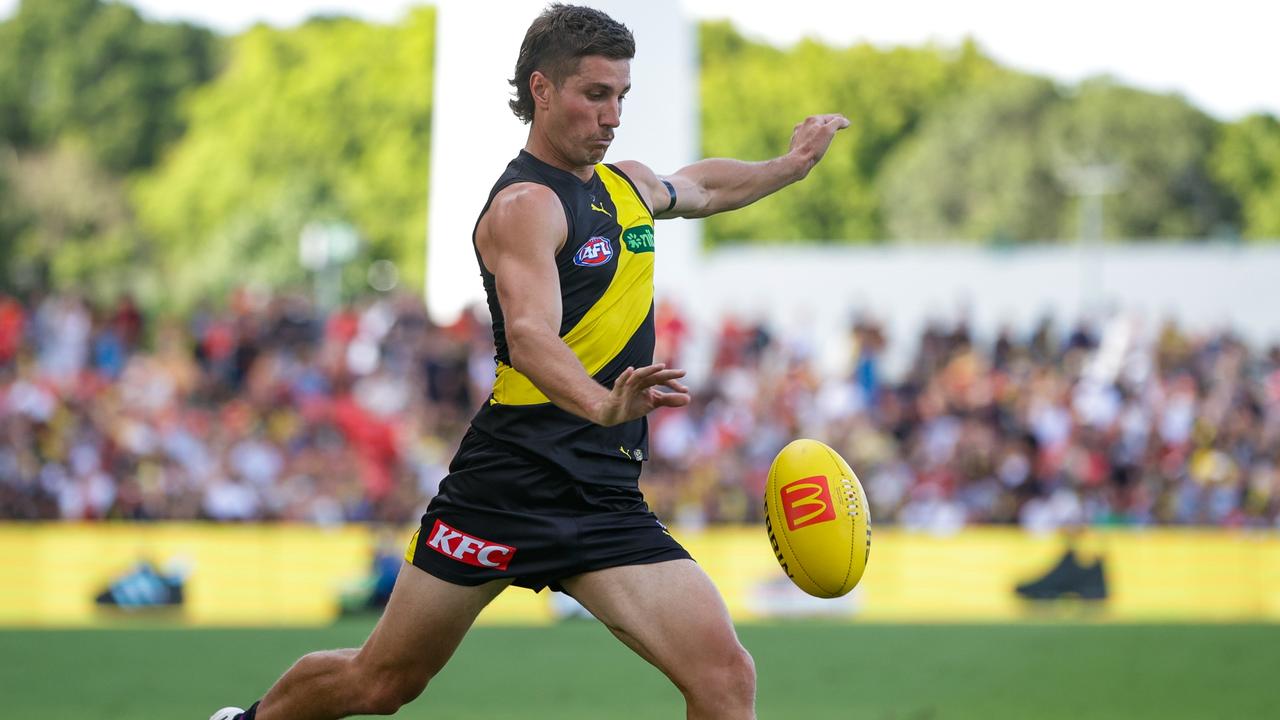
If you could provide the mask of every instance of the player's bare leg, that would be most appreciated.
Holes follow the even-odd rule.
[[[278,680],[262,700],[256,712],[256,720],[334,720],[352,715],[391,714],[421,693],[431,678],[445,665],[481,610],[510,583],[498,580],[475,588],[449,584],[405,562],[382,618],[361,648],[318,652],[304,656]]]
[[[685,696],[689,720],[747,720],[755,717],[755,672],[752,658],[738,640],[723,599],[707,575],[691,560],[677,560],[646,565],[624,566],[588,573],[563,581],[561,585],[627,645],[667,675]]]

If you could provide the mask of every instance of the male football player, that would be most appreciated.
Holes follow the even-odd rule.
[[[391,714],[418,695],[444,666],[481,610],[510,584],[537,590],[547,586],[573,596],[628,646],[667,675],[685,696],[688,718],[754,718],[754,662],[738,640],[722,598],[707,576],[648,509],[637,484],[648,451],[647,414],[656,408],[685,406],[690,400],[680,370],[653,363],[655,219],[708,216],[742,207],[805,177],[849,120],[837,114],[810,117],[796,125],[787,154],[762,163],[707,158],[663,177],[636,161],[602,163],[621,121],[635,47],[631,31],[597,9],[553,4],[529,26],[516,64],[511,110],[530,127],[526,145],[496,181],[474,228],[473,241],[493,322],[498,367],[491,396],[477,414],[406,552],[406,561],[382,618],[362,648],[311,653],[298,661],[250,710],[224,709],[213,720],[321,720],[360,714]]]

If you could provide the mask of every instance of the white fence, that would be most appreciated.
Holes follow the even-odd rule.
[[[920,331],[928,318],[949,322],[965,316],[979,339],[990,339],[1002,324],[1025,333],[1045,314],[1052,314],[1061,330],[1081,316],[1102,319],[1121,313],[1137,318],[1146,330],[1155,330],[1166,317],[1176,319],[1182,327],[1198,332],[1230,327],[1256,346],[1280,341],[1280,245],[1156,244],[1101,245],[1085,251],[1071,244],[1002,249],[952,245],[900,245],[888,247],[795,246],[735,247],[705,253],[692,282],[678,291],[668,291],[695,320],[696,350],[703,351],[725,313],[747,320],[764,319],[792,341],[810,343],[828,370],[839,370],[849,357],[848,329],[855,314],[867,311],[882,321],[889,334],[888,368],[894,372],[915,350]]]

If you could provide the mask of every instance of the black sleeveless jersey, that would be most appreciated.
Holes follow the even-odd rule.
[[[613,165],[598,164],[588,182],[543,162],[522,150],[495,184],[481,213],[481,219],[500,190],[514,183],[531,182],[549,187],[561,200],[569,227],[565,244],[556,257],[562,301],[562,317],[559,334],[594,380],[609,388],[624,369],[652,364],[654,345],[653,287],[654,233],[652,214],[632,181]],[[491,396],[472,421],[475,430],[553,463],[584,482],[634,485],[639,478],[640,462],[648,457],[648,429],[646,417],[608,428],[596,425],[552,404],[528,378],[511,366],[495,279],[476,251],[492,320],[497,368]]]

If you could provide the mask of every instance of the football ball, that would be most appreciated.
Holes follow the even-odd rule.
[[[782,569],[796,585],[810,595],[822,598],[833,598],[845,595],[858,583],[864,572],[870,551],[870,519],[865,493],[857,477],[842,457],[828,446],[816,440],[799,438],[782,449],[771,466],[765,493],[766,527],[773,551]]]

